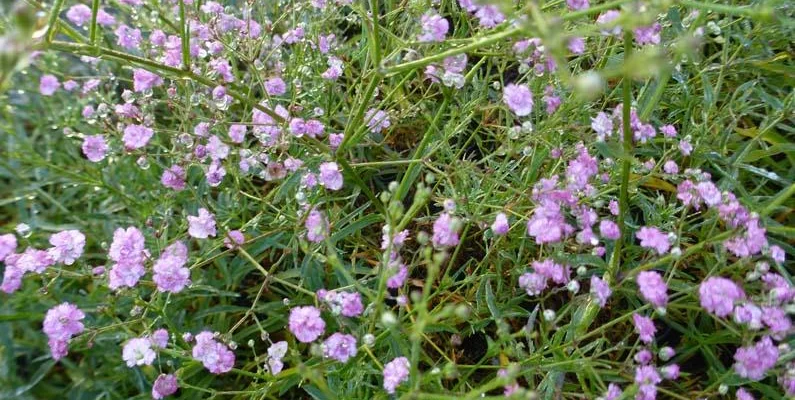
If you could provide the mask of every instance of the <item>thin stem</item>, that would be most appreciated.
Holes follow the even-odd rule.
[[[89,32],[89,41],[92,45],[96,45],[97,27],[97,17],[99,9],[99,0],[92,0],[92,13]]]
[[[181,39],[182,59],[183,69],[187,71],[191,71],[190,64],[190,53],[188,31],[188,27],[186,21],[186,17],[184,0],[180,0],[179,3],[180,28],[181,32]]]
[[[379,15],[378,0],[369,0],[372,17],[371,15],[372,25],[371,34],[373,39],[373,43],[371,47],[372,53],[373,63],[376,69],[380,67],[381,59],[381,50],[379,34]]]
[[[45,35],[47,43],[52,42],[57,31],[55,27],[58,22],[58,18],[62,7],[65,0],[55,0],[55,2],[49,16],[48,21],[48,25],[47,30]]]
[[[444,59],[448,57],[472,51],[500,41],[518,34],[523,30],[523,28],[513,27],[503,31],[477,39],[466,45],[454,48],[420,59],[400,64],[384,69],[384,76],[391,76],[403,71],[416,69]]]
[[[626,216],[629,212],[628,191],[630,173],[632,160],[631,156],[632,152],[631,110],[632,104],[632,81],[629,76],[625,76],[623,83],[623,106],[622,110],[624,158],[622,162],[621,180],[620,187],[618,225],[621,233],[620,237],[616,240],[614,250],[606,273],[605,279],[608,284],[611,284],[617,273],[620,267],[621,252],[626,235],[626,225],[625,227]],[[632,34],[630,30],[625,30],[624,39],[624,60],[628,60],[632,51]]]

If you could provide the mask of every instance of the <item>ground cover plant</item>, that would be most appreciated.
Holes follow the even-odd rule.
[[[0,398],[468,399],[483,398],[552,399],[777,399],[795,396],[792,261],[795,250],[793,106],[793,5],[787,1],[391,0],[231,1],[169,0],[30,0],[0,5],[0,177]]]

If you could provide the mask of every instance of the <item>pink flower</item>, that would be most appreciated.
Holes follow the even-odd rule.
[[[180,191],[184,189],[186,185],[185,178],[186,174],[183,168],[176,164],[164,170],[161,179],[161,183],[166,187],[172,189],[176,191]]]
[[[104,135],[100,134],[94,135],[86,136],[82,144],[82,150],[87,159],[92,162],[101,162],[106,156],[108,148]]]
[[[643,271],[638,274],[636,280],[640,290],[641,294],[645,300],[655,307],[660,308],[660,307],[664,308],[667,304],[668,299],[667,290],[667,286],[658,272],[652,271]]]
[[[128,227],[127,229],[119,228],[115,230],[109,252],[109,257],[114,261],[118,263],[131,264],[143,264],[145,255],[145,242],[143,234],[136,227]]]
[[[117,37],[117,45],[118,45],[128,50],[135,50],[139,48],[142,38],[141,31],[138,29],[133,29],[126,25],[122,24],[114,32]]]
[[[455,218],[451,217],[449,213],[442,213],[436,220],[433,225],[433,231],[432,242],[434,246],[438,248],[443,247],[452,247],[458,245],[459,241],[459,237],[456,226],[457,222]]]
[[[387,287],[392,289],[396,289],[402,286],[405,282],[408,277],[408,269],[406,265],[400,264],[397,269],[395,273],[387,279]]]
[[[699,289],[699,297],[701,306],[709,312],[719,317],[725,317],[732,313],[735,302],[745,298],[745,293],[738,285],[729,279],[718,277],[710,277],[700,284]]]
[[[442,42],[444,40],[449,28],[449,24],[447,20],[439,15],[435,10],[430,10],[421,17],[422,31],[418,38],[418,42]]]
[[[0,261],[4,261],[9,255],[13,254],[16,249],[17,245],[17,241],[16,237],[12,234],[4,234],[0,236]]]
[[[641,247],[654,249],[660,255],[667,253],[670,247],[668,236],[655,227],[643,227],[636,233],[636,237],[642,241],[640,243]]]
[[[763,378],[768,370],[774,367],[779,357],[779,350],[768,336],[765,337],[753,345],[748,347],[743,347],[736,350],[734,357],[735,361],[734,369],[740,377],[757,381]]]
[[[318,243],[324,240],[327,234],[328,227],[328,223],[323,215],[317,210],[313,209],[306,218],[305,227],[307,230],[307,240],[314,243]]]
[[[531,90],[525,85],[508,84],[503,91],[503,102],[507,105],[510,110],[520,117],[529,115],[532,111],[534,103]]]
[[[157,347],[162,349],[167,347],[169,336],[167,329],[159,329],[154,331],[149,338],[153,345]]]
[[[737,390],[735,395],[737,400],[754,400],[754,397],[743,388],[741,388]]]
[[[278,342],[274,343],[269,347],[267,351],[268,355],[268,361],[266,366],[266,370],[270,372],[272,375],[276,375],[280,373],[284,366],[282,360],[286,354],[288,347],[287,342],[283,341]]]
[[[590,282],[590,292],[592,296],[596,299],[597,304],[602,308],[606,305],[607,300],[612,292],[607,283],[603,280],[595,275],[592,275]]]
[[[233,368],[235,360],[234,353],[228,349],[228,347],[222,343],[216,341],[212,333],[208,331],[203,331],[195,336],[196,343],[192,350],[192,355],[194,359],[201,362],[212,374],[220,374],[228,372]]]
[[[92,10],[87,6],[83,4],[77,4],[70,7],[66,14],[66,18],[71,22],[78,26],[82,26],[91,21],[92,14]]]
[[[49,74],[45,74],[40,78],[40,82],[39,89],[40,93],[45,96],[52,96],[55,92],[60,86],[60,83],[57,78],[53,75]]]
[[[144,92],[150,90],[155,87],[163,85],[163,80],[160,76],[156,74],[140,68],[133,69],[133,86],[135,92]]]
[[[653,322],[650,318],[634,313],[633,316],[633,321],[636,333],[638,333],[641,341],[645,343],[651,343],[654,337],[656,330],[655,326]]]
[[[504,213],[498,213],[491,227],[492,232],[496,235],[501,236],[506,235],[509,229],[509,225],[507,217]]]
[[[409,379],[409,371],[410,363],[406,357],[398,357],[384,365],[383,376],[384,380],[383,387],[390,394],[394,394],[397,386]]]
[[[116,290],[122,287],[132,287],[136,286],[141,277],[145,276],[145,269],[143,264],[132,264],[118,263],[113,265],[113,266],[109,272],[109,289]]]
[[[173,394],[176,392],[179,386],[178,385],[177,379],[174,375],[170,374],[160,374],[153,384],[152,393],[153,399],[158,400]]]
[[[590,0],[567,0],[567,6],[568,6],[570,10],[581,10],[586,9],[590,6],[589,1]]]
[[[190,271],[186,266],[188,249],[183,242],[177,241],[165,249],[159,258],[155,263],[153,269],[154,273],[153,280],[156,285],[159,292],[164,292],[177,293],[183,290],[190,282]]]
[[[141,148],[147,145],[148,142],[154,134],[153,130],[145,126],[134,124],[130,124],[124,129],[124,133],[122,139],[125,145],[125,149],[129,151]]]
[[[620,230],[618,226],[615,222],[608,220],[601,220],[599,226],[599,230],[601,235],[606,239],[615,240],[620,237]]]
[[[130,340],[123,346],[122,357],[128,367],[140,366],[143,365],[151,365],[153,362],[156,356],[155,352],[151,348],[152,342],[146,338],[135,338]]]
[[[597,19],[597,24],[602,26],[601,34],[606,36],[611,35],[615,36],[620,35],[622,30],[621,27],[615,24],[615,20],[620,17],[620,12],[616,10],[609,10],[600,14]]]
[[[581,37],[572,37],[568,42],[567,48],[572,54],[577,55],[584,53],[585,49],[585,40]]]
[[[391,123],[388,114],[382,110],[370,109],[365,113],[364,121],[372,133],[379,133],[391,126]]]
[[[343,177],[336,162],[325,162],[319,165],[319,178],[320,184],[327,188],[327,189],[336,191],[342,188],[343,184]]]
[[[224,239],[224,245],[228,248],[232,249],[241,246],[245,241],[245,237],[241,231],[237,230],[229,231]]]
[[[542,261],[533,261],[532,266],[535,272],[558,284],[562,285],[567,284],[570,280],[570,268],[556,263],[551,259],[546,259]]]
[[[680,171],[675,161],[671,160],[667,160],[669,161],[666,161],[663,167],[664,172],[668,174],[676,174]]]
[[[85,314],[74,305],[67,302],[63,303],[48,310],[43,323],[43,331],[48,337],[52,355],[56,361],[67,355],[68,349],[68,343],[72,337],[84,331],[84,326],[81,321],[85,318]]]
[[[649,26],[634,28],[634,39],[637,44],[641,46],[648,44],[655,44],[655,45],[660,43],[660,33],[662,28],[660,24],[656,22]]]
[[[282,95],[286,93],[286,85],[284,81],[279,77],[274,77],[265,81],[264,85],[267,92],[269,96],[277,96]]]
[[[324,341],[322,347],[324,357],[334,359],[340,362],[344,363],[357,354],[356,338],[354,336],[337,332],[333,334]]]
[[[304,343],[310,343],[317,339],[324,331],[325,327],[325,323],[320,315],[320,310],[312,306],[295,307],[290,311],[288,327],[290,331],[295,335],[297,340]]]
[[[235,143],[242,143],[245,139],[247,129],[246,125],[234,124],[229,127],[229,135],[230,139]]]
[[[205,239],[211,236],[216,236],[216,222],[213,214],[204,208],[199,208],[197,216],[188,216],[187,219],[189,224],[189,228],[188,232],[191,237],[199,239]]]
[[[61,262],[67,265],[72,265],[76,259],[80,257],[83,253],[85,242],[85,237],[79,230],[67,230],[54,234],[49,238],[49,242],[53,247],[48,250],[49,256],[56,262]]]
[[[505,21],[505,17],[499,10],[496,6],[492,5],[487,5],[479,7],[475,14],[479,21],[479,25],[484,28],[492,28],[496,26]]]
[[[520,288],[524,289],[526,293],[530,296],[536,296],[541,294],[547,287],[548,278],[538,273],[532,272],[534,273],[525,273],[519,277],[518,283]]]

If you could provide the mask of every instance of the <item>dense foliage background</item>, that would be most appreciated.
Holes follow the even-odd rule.
[[[459,1],[262,1],[236,2],[123,0],[43,3],[32,0],[0,5],[0,233],[16,237],[16,252],[53,247],[52,234],[75,229],[85,235],[84,253],[73,263],[58,262],[24,276],[19,289],[0,294],[0,398],[149,398],[158,375],[175,374],[179,398],[454,399],[486,396],[555,399],[611,398],[609,384],[622,388],[624,398],[647,398],[650,385],[660,398],[781,398],[795,395],[795,341],[792,337],[795,167],[793,5],[786,1],[488,1],[490,5]],[[135,226],[146,240],[145,276],[128,287],[110,289],[114,232]],[[68,341],[68,356],[54,360],[42,329],[48,310],[67,301],[85,312],[84,328]],[[743,299],[719,292],[714,301],[765,306],[766,320],[757,328],[705,306],[704,281],[711,277],[727,278],[744,289]],[[185,242],[191,284],[169,293],[153,280],[153,266],[169,245]],[[189,339],[203,331],[218,332],[215,340],[235,354],[234,368],[222,374],[211,373]],[[742,374],[737,357],[738,351],[772,336],[777,353],[759,380]],[[169,343],[149,363],[128,366],[122,348],[162,328],[170,332]],[[291,310],[312,304],[322,311],[323,337],[302,344],[290,320]],[[347,317],[316,292],[321,289],[360,293],[364,312]],[[346,363],[329,356],[327,338],[335,332],[353,335],[359,351]],[[544,259],[568,274],[534,294],[527,273],[541,273]],[[216,233],[198,236],[188,221],[203,209],[214,215]],[[655,271],[664,281],[661,295],[638,290],[641,271]],[[287,341],[283,370],[274,375],[269,347]],[[633,315],[653,318],[653,340],[640,340]],[[384,366],[401,356],[409,362],[404,380],[393,374]],[[87,137],[102,134],[108,150],[85,149]],[[129,127],[152,129],[152,139],[129,139]],[[227,246],[229,231],[242,231],[244,244]],[[694,192],[681,185],[686,181],[715,183]],[[613,292],[601,305],[596,278]],[[617,239],[601,228],[601,220],[616,223]],[[664,236],[644,238],[644,228],[656,228]],[[385,375],[397,380],[394,394],[385,386]],[[13,267],[8,261],[0,267],[8,281]],[[176,166],[185,176],[163,175]],[[494,218],[505,215],[509,232]]]

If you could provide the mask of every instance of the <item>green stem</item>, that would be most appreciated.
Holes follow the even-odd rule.
[[[696,1],[686,0],[679,0],[680,4],[688,7],[706,11],[712,11],[727,14],[746,16],[756,16],[760,12],[757,8],[743,7],[738,7],[716,3],[704,3]]]
[[[183,69],[187,71],[191,71],[190,64],[190,53],[189,40],[188,27],[186,21],[186,17],[184,0],[180,0],[179,3],[180,28],[181,32],[181,41],[182,57]]]
[[[399,64],[389,68],[384,69],[384,76],[391,76],[403,71],[410,70],[423,67],[432,63],[443,60],[448,57],[468,52],[487,46],[518,34],[523,30],[523,28],[513,27],[497,33],[477,39],[466,45],[450,49],[421,59]]]
[[[99,9],[99,5],[100,1],[98,0],[92,0],[92,13],[89,32],[89,41],[92,45],[96,45],[97,25],[97,17]]]
[[[45,36],[48,43],[53,41],[55,35],[57,31],[55,27],[57,23],[60,12],[64,2],[64,0],[55,0],[55,2],[49,16],[48,21],[48,25],[47,30]]]
[[[632,159],[632,135],[631,124],[632,90],[632,81],[629,76],[625,76],[623,82],[623,104],[622,113],[623,125],[622,129],[623,133],[623,144],[625,157],[622,162],[621,181],[620,186],[618,225],[621,233],[620,237],[616,240],[614,249],[605,278],[608,284],[611,284],[617,273],[620,267],[621,252],[626,235],[626,225],[625,227],[626,216],[629,212],[628,191],[629,181]],[[629,31],[625,31],[624,38],[624,60],[629,59],[632,51],[632,33]]]
[[[136,64],[153,71],[170,73],[180,78],[186,78],[211,88],[219,85],[219,83],[205,77],[195,74],[191,71],[188,71],[158,63],[154,61],[103,47],[96,47],[80,43],[73,43],[58,41],[53,41],[47,48],[79,55],[83,55],[95,57],[99,56],[117,61]],[[281,123],[285,120],[269,108],[265,107],[244,95],[236,89],[231,88],[227,88],[227,94],[236,100],[255,108],[267,114],[277,122]]]
[[[371,33],[373,41],[371,48],[372,52],[373,64],[376,69],[380,67],[381,59],[381,50],[379,34],[379,13],[378,0],[369,0],[372,17],[372,26]]]

